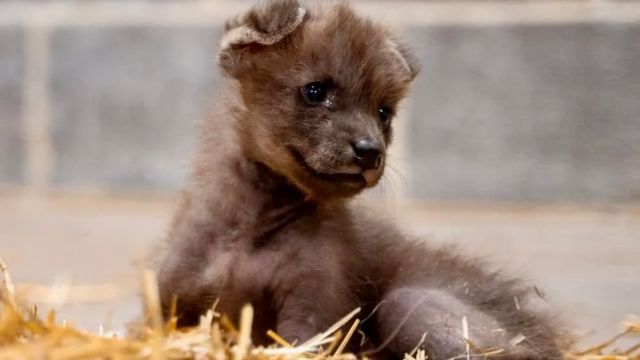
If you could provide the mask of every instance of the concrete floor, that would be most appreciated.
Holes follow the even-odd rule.
[[[487,256],[498,266],[528,279],[546,292],[548,300],[563,313],[566,319],[586,343],[608,337],[621,329],[621,322],[630,314],[640,315],[640,209],[627,207],[578,209],[563,208],[428,207],[389,206],[381,210],[394,217],[410,231],[434,242],[454,242],[460,244],[463,251],[478,256]],[[172,199],[117,199],[110,197],[50,196],[46,198],[3,194],[0,198],[0,256],[7,262],[15,282],[42,284],[64,283],[81,284],[116,283],[126,289],[126,294],[114,300],[62,305],[58,317],[87,329],[96,331],[101,324],[108,330],[121,330],[126,322],[134,318],[139,310],[136,294],[138,276],[137,261],[145,257],[162,237],[171,216],[173,205]]]

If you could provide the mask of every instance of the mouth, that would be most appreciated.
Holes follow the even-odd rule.
[[[303,155],[297,150],[289,147],[289,150],[299,166],[312,175],[317,178],[324,181],[349,185],[356,187],[362,187],[366,186],[366,180],[362,174],[344,173],[329,173],[319,172],[309,165]]]

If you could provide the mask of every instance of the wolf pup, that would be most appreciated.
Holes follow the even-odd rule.
[[[264,332],[271,328],[287,340],[299,343],[323,331],[358,306],[370,317],[361,325],[367,341],[353,341],[351,351],[364,351],[369,358],[398,359],[420,345],[432,360],[439,360],[501,348],[493,356],[504,359],[561,359],[561,355],[552,323],[529,302],[531,288],[486,269],[446,248],[435,248],[406,236],[393,227],[348,205],[351,197],[377,184],[383,173],[395,110],[418,72],[418,64],[407,48],[383,27],[354,13],[346,4],[334,3],[310,7],[293,0],[274,0],[260,4],[226,24],[217,62],[232,84],[217,113],[203,123],[200,147],[186,191],[174,220],[159,273],[162,304],[167,317],[175,297],[180,325],[194,325],[217,298],[219,311],[234,317],[247,302],[255,307],[253,341],[257,344],[269,343]],[[468,333],[463,335],[462,322],[468,323]]]

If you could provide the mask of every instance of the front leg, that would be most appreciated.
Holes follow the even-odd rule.
[[[175,246],[165,257],[159,268],[158,281],[163,316],[167,321],[172,310],[176,311],[179,326],[194,326],[198,324],[201,315],[207,312],[222,293],[220,289],[224,276],[205,276],[206,272],[208,259],[203,256],[203,252],[196,252]]]
[[[341,283],[341,279],[334,278],[330,279],[324,274],[306,272],[301,274],[299,270],[286,278],[274,294],[277,311],[277,333],[289,342],[299,344],[324,331],[358,306],[349,295],[349,289]]]
[[[393,288],[386,294],[376,316],[376,339],[381,347],[380,352],[372,353],[372,358],[402,358],[403,354],[420,345],[432,360],[440,360],[456,358],[465,358],[468,352],[473,359],[488,349],[501,349],[488,358],[523,360],[544,359],[560,359],[561,356],[557,350],[538,346],[529,337],[525,328],[522,333],[515,333],[488,313],[444,290],[413,286]]]
[[[299,299],[300,294],[290,294],[284,302],[283,305],[277,315],[277,333],[290,343],[294,343],[299,344],[320,333],[323,329],[320,323],[322,322],[317,315],[317,306],[309,301],[309,299]],[[308,296],[308,294],[302,294],[302,296]]]
[[[233,304],[236,299],[236,292],[225,291],[233,269],[233,264],[238,262],[231,256],[231,251],[225,250],[221,244],[225,240],[222,235],[224,227],[220,220],[211,214],[202,210],[207,207],[203,204],[204,198],[197,201],[187,192],[182,199],[167,240],[158,269],[158,282],[163,315],[167,321],[173,305],[174,297],[177,302],[175,311],[180,326],[193,326],[198,324],[201,315],[205,314],[217,300]],[[231,309],[226,308],[222,310],[235,317],[240,305],[236,305]],[[242,304],[247,299],[241,298],[238,303]],[[219,299],[223,294],[226,299]]]

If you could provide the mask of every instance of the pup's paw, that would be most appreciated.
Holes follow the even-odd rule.
[[[540,333],[544,326],[536,323],[533,316],[519,326],[508,331],[503,324],[489,312],[480,310],[476,305],[471,304],[445,289],[422,287],[398,287],[385,295],[384,300],[376,315],[376,327],[378,341],[383,343],[387,349],[398,356],[420,344],[432,360],[444,360],[454,358],[466,358],[467,353],[472,358],[491,358],[507,360],[561,360],[562,356],[554,340]]]

